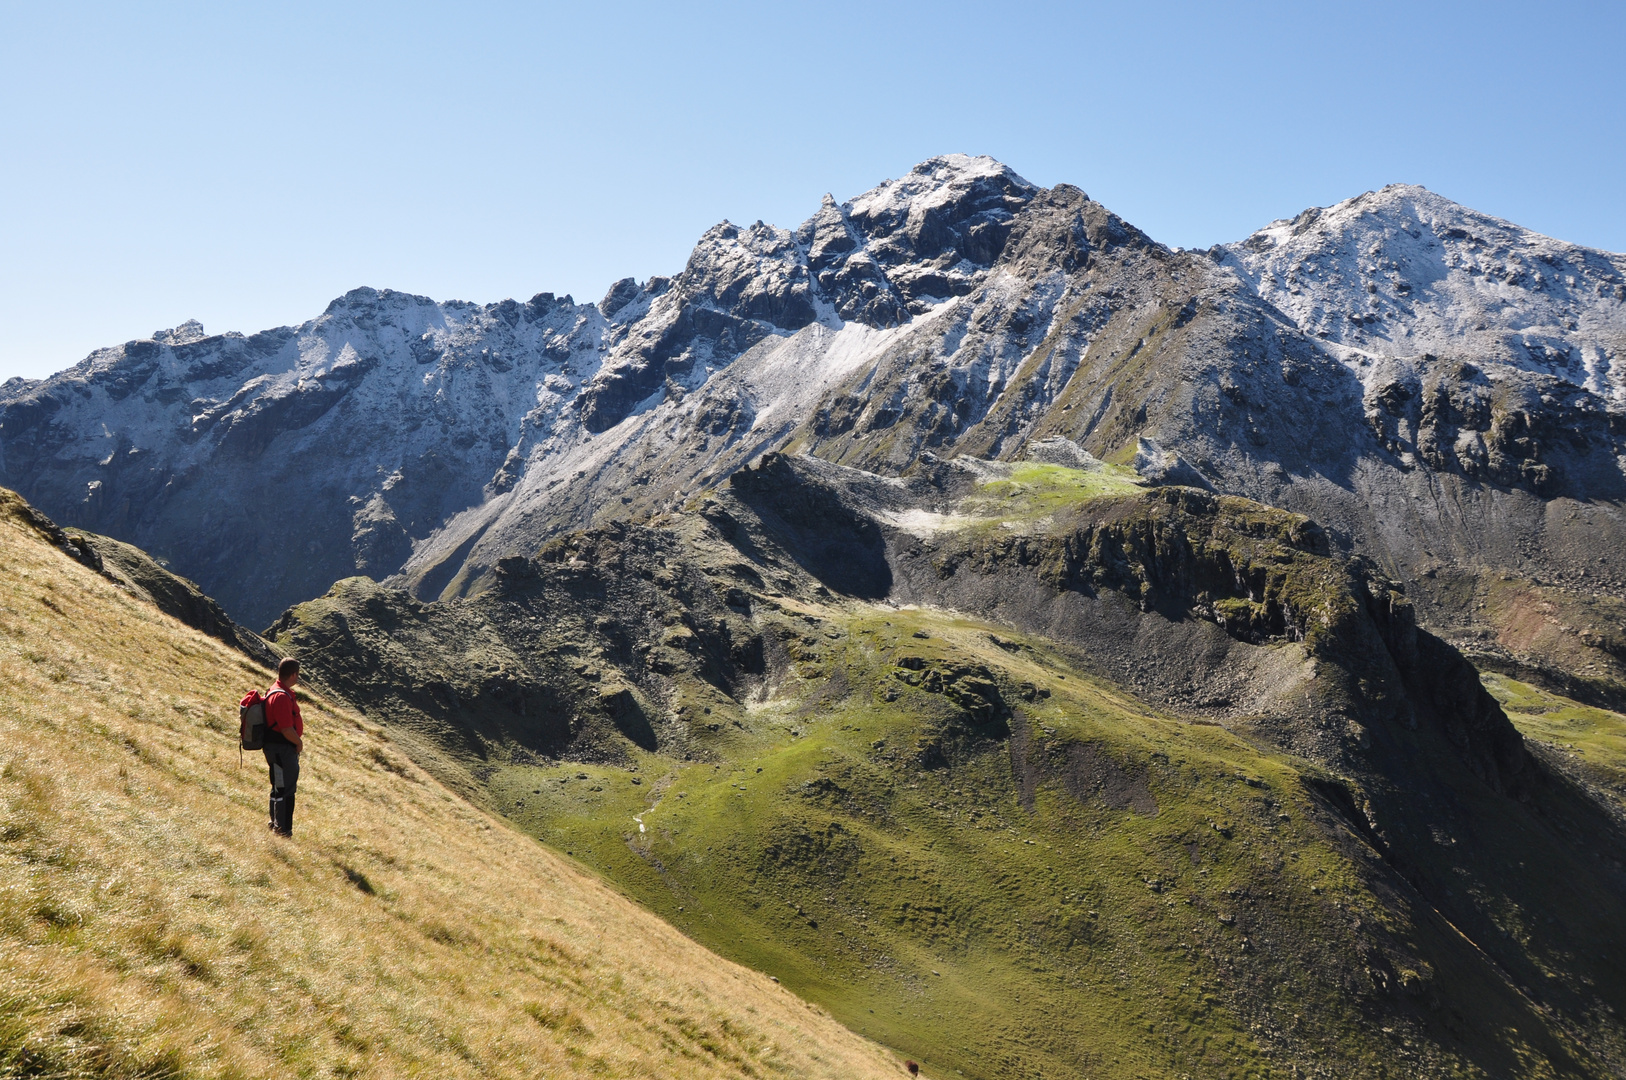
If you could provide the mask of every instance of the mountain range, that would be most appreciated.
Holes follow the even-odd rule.
[[[707,232],[678,276],[617,283],[596,306],[549,294],[483,306],[358,288],[300,327],[207,337],[196,323],[98,352],[53,378],[0,388],[0,478],[60,521],[128,539],[168,562],[251,626],[357,572],[405,586],[421,599],[462,594],[504,554],[591,521],[648,514],[774,448],[894,473],[925,452],[1016,459],[1033,439],[1066,436],[1093,454],[1316,516],[1340,550],[1374,557],[1407,586],[1429,616],[1474,653],[1618,703],[1623,680],[1618,564],[1626,403],[1626,258],[1546,239],[1414,187],[1395,186],[1270,225],[1240,242],[1199,253],[1163,247],[1069,185],[1041,190],[991,159],[946,156],[841,205],[830,199],[795,231],[724,223]],[[1576,634],[1531,631],[1528,613],[1551,611]]]
[[[484,306],[358,288],[300,327],[209,337],[194,323],[98,353],[51,379],[0,386],[0,480],[70,529],[81,550],[250,655],[296,652],[324,688],[382,724],[439,781],[588,863],[703,943],[780,978],[861,1032],[962,1075],[1619,1075],[1625,839],[1626,649],[1626,257],[1563,244],[1402,184],[1301,214],[1205,252],[1164,247],[1069,184],[1040,189],[993,159],[946,155],[788,229],[724,223],[706,232],[677,276],[618,282],[593,306],[550,294]]]

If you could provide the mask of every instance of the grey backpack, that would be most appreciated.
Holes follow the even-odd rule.
[[[264,748],[267,728],[265,709],[266,699],[257,691],[252,691],[240,701],[240,748],[244,750],[259,750]]]

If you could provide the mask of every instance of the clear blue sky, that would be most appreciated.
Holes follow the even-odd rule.
[[[1598,2],[994,3],[644,4],[399,3],[0,3],[0,378],[55,372],[91,351],[196,317],[211,331],[260,329],[316,316],[333,296],[361,284],[482,302],[552,291],[595,301],[615,278],[676,272],[701,231],[721,219],[795,225],[815,210],[824,191],[848,198],[938,152],[990,153],[1037,183],[1073,182],[1160,240],[1190,247],[1239,238],[1269,221],[1394,181],[1417,182],[1464,203],[1569,241],[1626,251],[1626,4]]]

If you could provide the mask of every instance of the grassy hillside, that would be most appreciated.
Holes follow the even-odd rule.
[[[1322,552],[1307,521],[1241,501],[1115,488],[1053,468],[922,488],[936,510],[903,504],[903,486],[853,478],[846,489],[798,486],[782,471],[748,480],[762,515],[722,492],[649,528],[619,526],[561,539],[530,559],[505,559],[488,587],[469,599],[426,605],[358,579],[296,609],[277,628],[278,640],[322,658],[345,691],[436,742],[495,810],[592,865],[710,947],[783,980],[850,1025],[951,1076],[1605,1077],[1626,1054],[1613,1014],[1626,1000],[1619,965],[1619,830],[1559,778],[1486,766],[1485,747],[1521,765],[1518,737],[1454,653],[1429,652],[1424,678],[1452,713],[1409,698],[1352,568]],[[951,581],[1056,633],[1024,632],[947,609],[867,601],[840,592],[908,574],[908,582]],[[1155,705],[1102,674],[1160,665],[1148,689],[1178,691],[1168,674],[1187,652],[1203,652],[1210,682],[1271,682],[1266,694],[1240,684],[1203,714],[1187,692]],[[917,532],[883,533],[860,513],[866,498]],[[1397,641],[1407,639],[1400,597],[1380,597]],[[1337,751],[1319,760],[1283,749],[1278,736]],[[1097,639],[1124,649],[1130,668],[1091,647]],[[1259,581],[1256,599],[1227,595],[1242,581]],[[1279,711],[1269,716],[1236,708],[1253,699]],[[1202,616],[1181,589],[1206,596]]]
[[[238,694],[269,676],[218,641],[183,626],[49,544],[14,495],[0,491],[0,1077],[360,1076],[831,1077],[902,1075],[900,1063],[764,977],[717,958],[567,861],[451,795],[411,763],[377,726],[306,694],[308,745],[294,840],[267,835],[263,760],[239,769],[234,706]]]

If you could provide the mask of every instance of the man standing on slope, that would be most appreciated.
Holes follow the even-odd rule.
[[[283,836],[291,836],[303,732],[303,724],[299,705],[293,691],[299,680],[299,662],[292,658],[283,658],[278,666],[278,677],[266,694],[265,709],[267,731],[263,750],[270,770],[271,790],[269,805],[271,831]]]

